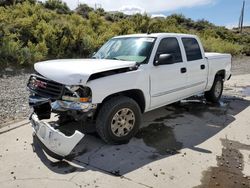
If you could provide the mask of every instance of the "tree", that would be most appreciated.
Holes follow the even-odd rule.
[[[100,8],[96,9],[96,12],[101,16],[105,16],[106,13],[104,9],[103,8]]]
[[[95,51],[104,43],[113,36],[130,34],[134,33],[161,32],[189,33],[198,35],[201,39],[207,51],[227,52],[236,55],[241,54],[250,55],[250,37],[249,33],[237,33],[224,27],[219,27],[212,24],[205,20],[194,21],[181,15],[173,15],[163,19],[155,19],[151,18],[145,14],[128,15],[118,12],[106,12],[102,9],[95,10],[87,5],[83,4],[78,6],[75,12],[71,12],[65,3],[60,0],[49,0],[44,3],[34,3],[36,0],[0,0],[1,5],[0,8],[0,66],[8,64],[19,65],[30,65],[37,61],[49,59],[62,58],[80,58],[87,57]]]
[[[71,12],[69,8],[66,3],[61,1],[62,0],[47,0],[44,4],[45,8],[49,9],[54,10],[58,13],[61,14],[67,14]]]
[[[36,0],[0,0],[0,6],[7,6],[14,5],[18,3],[29,2],[33,4],[36,3]]]
[[[81,15],[83,18],[87,18],[88,20],[89,16],[89,13],[94,11],[95,10],[91,7],[90,7],[86,4],[81,4],[75,9],[77,10],[75,10],[77,14]]]

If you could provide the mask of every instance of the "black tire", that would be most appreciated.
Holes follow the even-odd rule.
[[[133,99],[123,96],[120,96],[112,98],[104,103],[99,112],[97,116],[96,123],[96,128],[97,132],[99,135],[106,143],[111,144],[123,144],[128,143],[131,138],[138,132],[141,121],[141,111],[139,106]],[[114,130],[112,131],[112,127],[111,123],[115,121],[113,118],[121,111],[125,109],[129,109],[129,113],[131,113],[134,118],[133,122],[133,126],[130,131],[125,131],[123,130],[128,130],[125,128],[117,128],[117,130],[120,129],[127,133],[123,136],[119,136],[115,135]],[[121,114],[119,118],[120,120],[120,118]]]
[[[223,91],[223,84],[224,86],[223,80],[221,76],[216,76],[212,87],[210,91],[205,92],[205,97],[207,101],[214,103],[218,103],[222,95]]]

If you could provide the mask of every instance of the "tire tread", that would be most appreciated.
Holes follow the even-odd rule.
[[[204,95],[207,101],[214,103],[218,103],[218,102],[220,99],[222,94],[217,98],[215,97],[214,92],[215,86],[217,81],[222,81],[222,93],[223,91],[223,80],[221,76],[216,76],[212,87],[211,90],[210,90],[204,93],[206,94]]]
[[[128,103],[128,102],[133,104],[139,109],[140,109],[139,105],[132,99],[128,97],[124,96],[118,96],[113,98],[112,98],[104,103],[99,112],[96,121],[96,130],[99,135],[106,143],[111,144],[119,144],[124,143],[123,141],[117,142],[111,139],[109,135],[107,133],[105,129],[105,123],[108,119],[110,111],[111,110],[124,103]],[[140,121],[140,116],[139,118],[139,123]],[[135,134],[134,132],[133,136]],[[136,131],[137,133],[137,130]]]

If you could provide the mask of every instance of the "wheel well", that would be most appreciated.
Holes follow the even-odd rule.
[[[221,70],[217,72],[215,76],[221,76],[224,80],[226,75],[226,74],[225,70]]]
[[[109,100],[114,97],[119,96],[125,96],[131,98],[136,101],[140,108],[142,113],[145,111],[145,100],[144,95],[142,91],[138,89],[132,89],[134,90],[121,91],[123,92],[116,93],[109,96],[104,99],[102,103],[99,107],[108,100]]]

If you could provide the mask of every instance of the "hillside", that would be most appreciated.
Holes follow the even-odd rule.
[[[250,34],[250,26],[247,26],[243,28],[243,32],[249,34]]]
[[[109,13],[101,9],[94,10],[86,5],[80,5],[75,11],[71,11],[65,4],[58,0],[50,0],[45,3],[37,3],[36,0],[18,0],[14,1],[0,1],[0,66],[17,65],[27,66],[42,60],[58,58],[70,58],[87,57],[95,51],[106,41],[113,36],[133,33],[160,32],[166,32],[189,33],[199,35],[207,51],[226,52],[235,55],[245,54],[250,56],[250,35],[246,33],[242,34],[229,30],[224,27],[219,27],[205,20],[194,21],[181,15],[172,15],[164,19],[152,18],[146,15],[137,14],[132,16],[128,16],[118,12]]]

